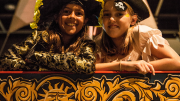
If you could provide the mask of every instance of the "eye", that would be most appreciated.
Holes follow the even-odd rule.
[[[105,13],[104,12],[103,17],[109,17],[111,15],[109,13]]]
[[[63,10],[63,14],[70,14],[71,11],[69,10],[65,10],[67,9]]]
[[[124,14],[120,13],[115,14],[118,16],[122,16]]]
[[[83,16],[85,14],[82,12],[76,12],[76,15],[79,16]]]

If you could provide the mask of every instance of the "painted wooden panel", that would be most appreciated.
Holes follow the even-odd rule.
[[[0,71],[0,101],[180,101],[180,71],[165,71],[167,72],[160,71],[156,71],[156,75],[154,77],[152,74],[142,75],[135,72],[127,72],[105,71],[99,71],[95,73],[90,75],[82,74],[76,74],[61,72],[34,72],[12,71]]]

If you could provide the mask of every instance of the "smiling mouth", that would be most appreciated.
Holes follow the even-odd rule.
[[[77,25],[73,23],[72,23],[67,23],[65,24],[72,27]]]
[[[108,26],[108,28],[119,28],[119,26],[115,25],[112,25]]]

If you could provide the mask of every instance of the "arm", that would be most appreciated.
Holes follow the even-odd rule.
[[[27,64],[24,59],[28,52],[34,45],[35,44],[34,35],[38,33],[34,32],[32,35],[32,36],[29,37],[24,41],[19,44],[13,44],[13,46],[9,49],[8,50],[4,55],[0,57],[0,70],[31,70],[31,65],[30,63],[27,67]]]
[[[148,63],[152,64],[155,70],[180,70],[180,58],[178,54],[169,46],[165,44],[164,46],[158,45],[158,49],[157,49],[152,46],[151,45],[151,49],[152,55],[153,55],[158,58],[160,59],[155,61],[151,61]]]
[[[152,71],[152,74],[155,75],[155,72],[153,66],[149,63],[146,62],[142,60],[138,61],[122,61],[118,62],[104,63],[96,63],[96,70],[100,70],[99,71],[103,70],[108,71],[108,70],[115,71],[136,71],[141,74],[146,74],[151,71]]]
[[[97,71],[137,71],[138,73],[145,74],[151,71],[152,71],[152,74],[155,75],[155,72],[153,66],[149,63],[146,62],[142,60],[140,61],[123,61],[117,62],[103,63],[104,60],[103,59],[101,56],[101,53],[96,53],[96,64],[95,66]]]
[[[124,61],[114,62],[116,61],[108,63],[103,63],[103,57],[101,57],[101,53],[96,53],[96,64],[95,66],[97,71],[136,71],[141,74],[145,74],[151,71],[152,71],[152,74],[155,75],[155,72],[153,66],[151,64],[144,61],[143,60],[139,61]]]
[[[53,53],[45,52],[41,51],[41,52],[36,51],[34,55],[39,64],[48,70],[59,70],[68,72],[81,73],[93,73],[95,71],[95,67],[94,65],[95,61],[94,50],[95,45],[91,43],[87,42],[86,44],[86,42],[82,44],[80,48],[80,54],[78,55],[76,55],[70,52],[66,53],[59,54],[57,53]],[[33,58],[32,60],[34,60]]]
[[[149,61],[150,64],[152,64],[155,70],[180,70],[180,58],[178,54],[170,47],[168,43],[162,36],[162,34],[160,30],[158,29],[153,29],[149,27],[143,25],[139,25],[139,29],[137,33],[134,35],[139,35],[139,40],[135,40],[137,44],[137,46],[135,47],[141,46],[142,57],[145,61]],[[159,59],[151,59],[148,57],[155,57]],[[136,38],[135,36],[134,40]]]

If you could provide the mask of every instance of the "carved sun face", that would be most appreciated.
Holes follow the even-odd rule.
[[[63,83],[59,89],[58,86],[59,83],[55,84],[53,89],[53,87],[52,87],[50,83],[49,84],[49,88],[48,86],[49,90],[50,91],[43,89],[43,90],[45,94],[40,94],[38,95],[43,97],[45,98],[38,101],[72,101],[74,100],[69,100],[69,98],[75,93],[73,92],[69,94],[67,94],[67,92],[69,88],[67,85],[66,87],[63,91],[64,85]]]

